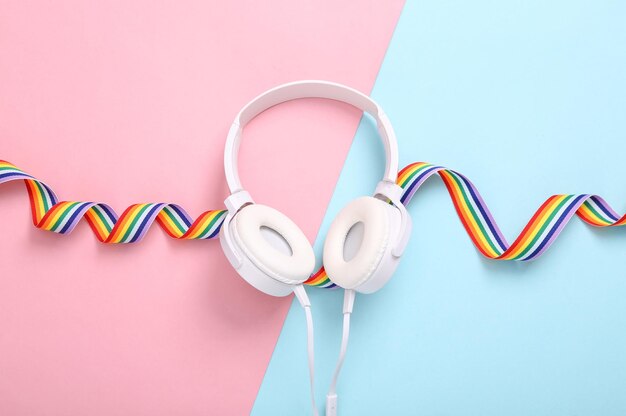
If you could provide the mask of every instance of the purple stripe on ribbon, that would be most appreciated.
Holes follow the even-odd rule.
[[[92,207],[96,203],[89,202],[85,202],[79,207],[81,208],[76,209],[64,226],[58,233],[63,234],[71,232],[80,221],[80,220],[88,209]]]
[[[550,247],[577,210],[590,196],[589,194],[583,194],[577,196],[570,204],[549,232],[546,238],[541,243],[537,249],[523,261],[532,260],[540,256]]]
[[[605,200],[599,196],[595,195],[591,195],[590,199],[595,202],[604,213],[615,222],[619,220],[620,218],[619,214],[615,212]]]
[[[455,171],[450,171],[458,176],[466,185],[479,210],[496,239],[503,253],[508,249],[509,245],[501,231],[497,225],[480,194],[471,181],[463,175]]]
[[[24,173],[20,172],[6,172],[8,173],[4,173],[0,174],[0,183],[2,183],[14,180],[25,179],[34,179],[33,177]]]
[[[401,202],[406,205],[410,202],[414,194],[429,177],[445,168],[438,166],[432,166],[425,169],[416,176],[411,184],[406,188],[404,193],[401,198]]]
[[[193,221],[189,215],[179,206],[175,204],[168,204],[169,209],[170,208],[178,214],[182,219],[188,228],[191,226]]]

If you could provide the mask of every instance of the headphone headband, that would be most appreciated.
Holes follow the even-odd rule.
[[[376,121],[379,133],[385,149],[386,157],[386,165],[383,181],[395,184],[398,168],[398,154],[396,138],[392,127],[387,117],[380,106],[368,96],[352,88],[334,82],[312,80],[287,83],[273,88],[263,93],[252,100],[237,114],[228,134],[225,147],[224,162],[226,179],[231,193],[235,193],[243,190],[238,173],[238,154],[243,128],[255,117],[266,110],[280,103],[302,98],[325,98],[347,103],[371,115]]]

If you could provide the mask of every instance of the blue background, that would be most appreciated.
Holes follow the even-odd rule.
[[[574,218],[550,250],[540,260],[525,264],[487,260],[476,251],[458,219],[440,178],[430,179],[410,204],[415,231],[397,274],[383,290],[373,295],[357,297],[347,358],[339,385],[340,415],[409,414],[436,415],[626,415],[626,229],[595,229]],[[401,166],[419,160],[447,166],[467,175],[477,186],[510,243],[544,200],[554,193],[595,193],[604,197],[619,212],[626,211],[626,79],[626,2],[614,1],[472,1],[409,1],[403,12],[372,94],[393,121],[399,140]],[[254,407],[253,415],[310,414],[306,368],[304,314],[295,303],[287,318]],[[370,120],[366,118],[358,130],[315,246],[319,255],[327,227],[341,207],[356,196],[371,193],[383,169],[382,149]],[[340,345],[342,291],[311,290],[316,332],[317,400],[321,410]]]

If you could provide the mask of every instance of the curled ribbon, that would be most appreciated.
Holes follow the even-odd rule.
[[[407,166],[398,173],[397,184],[403,188],[401,202],[407,206],[418,189],[431,176],[438,174],[444,182],[459,217],[472,242],[484,257],[496,260],[528,261],[538,258],[550,247],[568,222],[575,214],[586,223],[597,227],[626,226],[626,215],[619,216],[600,196],[589,194],[563,194],[550,196],[539,208],[512,244],[508,243],[500,230],[475,186],[462,174],[446,168],[418,161]],[[159,203],[143,203],[130,205],[119,217],[112,208],[104,203],[60,201],[50,187],[8,162],[0,160],[0,184],[16,180],[24,180],[30,200],[33,223],[37,228],[63,234],[70,233],[78,223],[84,217],[101,243],[131,243],[140,241],[155,219],[170,237],[178,239],[212,239],[217,236],[225,216],[225,210],[212,210],[204,212],[194,221],[183,208],[175,204]],[[327,288],[334,287],[322,267],[306,281],[308,285]]]
[[[132,243],[140,241],[155,220],[170,237],[183,240],[196,239],[211,239],[217,236],[225,215],[225,210],[214,210],[203,212],[194,222],[183,208],[175,204],[159,203],[140,203],[129,206],[119,217],[111,207],[103,203],[60,201],[50,187],[8,162],[0,160],[0,184],[16,180],[24,180],[29,196],[33,223],[37,228],[62,234],[69,234],[80,221],[84,217],[101,243]]]
[[[575,214],[585,222],[596,227],[622,226],[626,224],[626,214],[620,217],[608,204],[604,199],[596,195],[586,194],[563,194],[550,196],[539,208],[512,244],[508,243],[493,218],[487,206],[471,181],[462,174],[446,168],[418,161],[407,166],[398,173],[397,184],[403,188],[401,201],[405,206],[409,203],[422,184],[433,175],[438,174],[443,181],[451,198],[458,216],[471,240],[482,255],[493,260],[503,260],[526,261],[535,259],[542,255],[553,243],[568,222]],[[320,287],[334,287],[323,267],[304,283]]]

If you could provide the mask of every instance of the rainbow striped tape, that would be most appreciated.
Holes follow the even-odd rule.
[[[0,160],[0,184],[16,180],[24,180],[30,200],[33,223],[37,228],[62,234],[69,234],[80,221],[84,217],[101,243],[131,243],[140,241],[155,219],[170,237],[183,240],[198,239],[211,239],[217,236],[225,215],[224,209],[203,212],[194,222],[183,208],[175,204],[157,203],[140,203],[129,206],[119,217],[112,208],[104,203],[60,201],[50,187],[8,162]]]
[[[422,184],[433,175],[438,174],[444,182],[459,217],[467,233],[480,253],[491,259],[502,260],[529,261],[538,258],[550,247],[574,214],[578,215],[584,222],[597,227],[626,226],[626,214],[620,217],[608,204],[605,200],[596,195],[584,194],[571,194],[553,195],[543,203],[513,243],[509,244],[503,235],[478,191],[471,181],[461,174],[452,170],[418,161],[407,166],[399,172],[397,182],[403,189],[401,201],[404,205],[408,204]],[[310,285],[329,288],[334,286],[322,266],[306,283]]]
[[[475,186],[463,175],[452,170],[422,162],[409,165],[399,172],[397,182],[404,190],[401,200],[406,206],[417,190],[429,177],[438,174],[444,182],[461,222],[477,249],[486,257],[496,260],[507,260],[526,261],[538,258],[550,247],[568,222],[575,214],[588,224],[599,227],[621,226],[626,224],[626,215],[620,216],[600,196],[588,194],[564,194],[551,196],[542,204],[512,244],[508,244]]]
[[[446,168],[418,161],[407,166],[399,172],[397,182],[404,190],[400,201],[407,206],[423,182],[437,173],[444,182],[459,217],[472,242],[483,256],[496,260],[528,261],[538,258],[550,247],[574,214],[590,225],[601,227],[621,226],[626,224],[626,215],[619,216],[600,196],[588,194],[571,194],[553,195],[542,204],[512,244],[508,244],[475,186],[462,174]],[[0,184],[16,180],[24,180],[28,191],[34,225],[38,228],[62,234],[70,233],[84,216],[101,243],[131,243],[140,241],[155,219],[170,237],[178,239],[212,239],[217,236],[225,216],[225,210],[205,211],[194,222],[183,208],[175,204],[157,203],[144,203],[131,205],[119,217],[106,203],[59,201],[50,187],[8,162],[0,160]],[[334,287],[322,267],[306,281],[307,285],[326,288]]]

